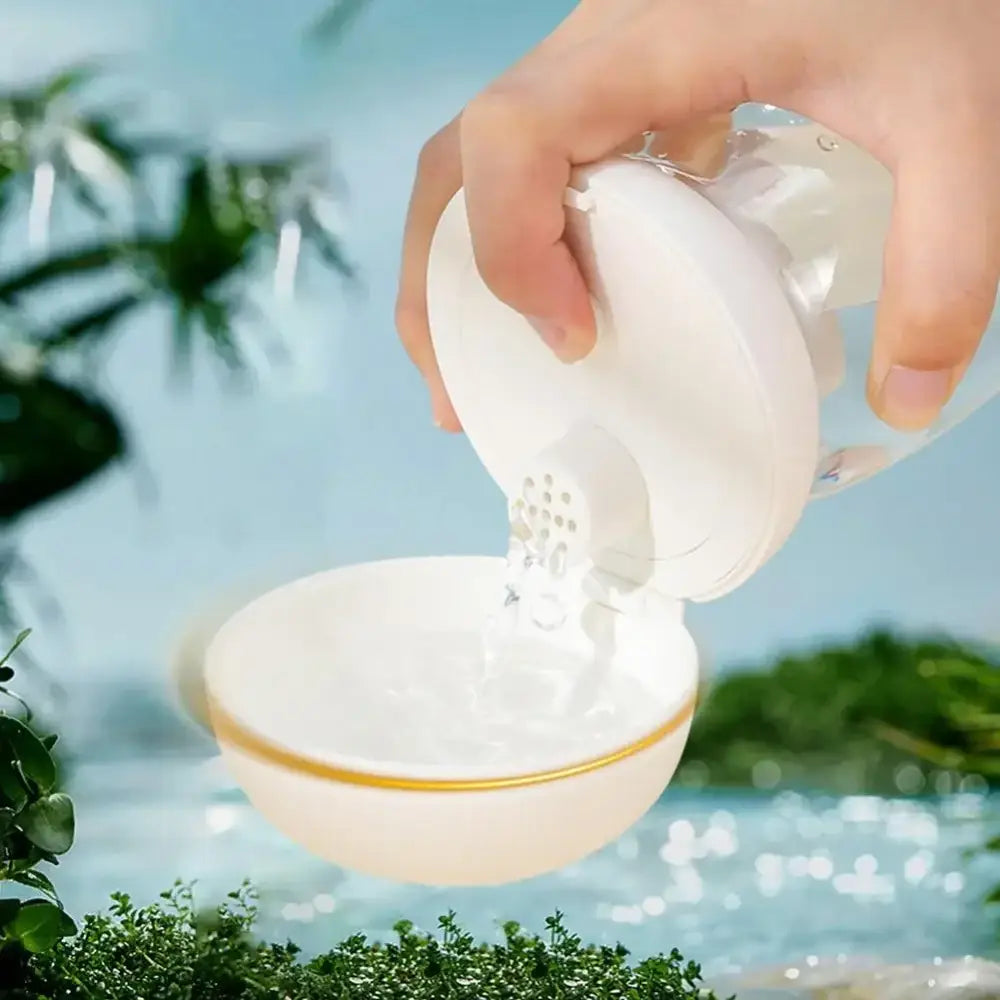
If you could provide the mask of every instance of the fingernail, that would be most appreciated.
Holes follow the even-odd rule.
[[[879,399],[884,418],[891,424],[901,429],[922,429],[934,421],[951,395],[954,373],[952,369],[932,370],[920,370],[897,365],[890,368],[879,393]]]
[[[438,429],[453,432],[460,429],[459,421],[450,402],[443,392],[432,391],[432,417],[434,424]]]
[[[535,317],[528,317],[529,321],[543,341],[552,351],[559,352],[564,348],[567,338],[566,330],[551,321]]]
[[[432,404],[432,418],[435,426],[439,429],[445,429],[447,418],[447,412],[444,404],[435,399]]]

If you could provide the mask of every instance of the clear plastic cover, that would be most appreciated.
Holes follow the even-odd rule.
[[[917,450],[965,418],[1000,390],[1000,310],[995,312],[977,355],[940,419],[926,431],[911,433],[894,430],[876,417],[868,403],[866,389],[882,270],[882,251],[889,224],[893,193],[892,179],[884,167],[854,145],[812,123],[776,125],[730,132],[724,155],[706,171],[704,156],[696,169],[671,155],[657,136],[647,135],[645,148],[626,155],[653,162],[697,188],[743,231],[761,255],[774,269],[798,315],[812,360],[821,397],[822,449],[812,495],[825,496],[860,481]]]

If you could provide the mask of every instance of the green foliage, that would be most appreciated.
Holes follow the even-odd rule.
[[[952,743],[942,743],[919,733],[885,725],[878,728],[881,735],[892,744],[925,760],[935,766],[972,774],[984,775],[996,784],[1000,783],[1000,670],[983,668],[979,663],[957,658],[950,658],[927,664],[925,670],[940,703],[954,726],[962,735],[960,740]],[[1000,834],[990,839],[982,848],[985,853],[1000,856]],[[985,903],[990,906],[1000,905],[1000,883],[986,895]]]
[[[198,915],[189,889],[178,886],[157,904],[137,910],[126,896],[114,896],[110,914],[86,917],[79,934],[31,961],[14,996],[68,1000],[187,1000],[259,1000],[288,997],[297,1000],[519,1000],[585,997],[637,1000],[691,1000],[713,996],[700,988],[700,969],[675,953],[631,964],[623,947],[587,947],[566,930],[559,914],[548,920],[545,938],[525,935],[515,923],[505,926],[501,945],[478,944],[458,927],[453,914],[441,918],[437,936],[421,935],[406,921],[396,926],[397,941],[388,945],[372,942],[354,935],[326,954],[304,962],[293,945],[258,944],[251,935],[256,914],[252,892],[244,886],[206,920]]]
[[[29,196],[36,168],[42,163],[48,164],[59,181],[78,205],[99,216],[105,215],[105,205],[94,181],[93,170],[112,171],[126,178],[134,173],[140,154],[139,147],[122,136],[113,115],[105,113],[78,114],[73,112],[69,102],[98,75],[97,65],[87,64],[67,68],[38,83],[8,91],[0,96],[0,213],[12,204],[15,198]],[[80,164],[89,161],[91,169],[82,169]]]
[[[67,381],[66,355],[89,351],[129,326],[142,311],[157,305],[173,318],[170,324],[176,361],[186,363],[198,336],[233,370],[243,363],[237,332],[238,321],[252,312],[250,293],[264,260],[280,254],[284,232],[292,228],[291,282],[298,276],[300,243],[327,269],[349,278],[353,272],[335,232],[331,170],[320,150],[305,148],[258,156],[220,157],[178,136],[136,138],[129,135],[120,111],[82,110],[81,91],[97,74],[96,66],[64,71],[37,85],[0,94],[0,214],[29,198],[35,204],[38,171],[50,170],[55,200],[65,197],[90,212],[94,230],[76,244],[0,271],[0,428],[0,526],[78,485],[127,453],[127,442],[111,406],[98,396],[92,384]],[[145,184],[153,165],[167,160],[178,182],[169,219],[162,219]],[[32,304],[71,301],[66,313],[37,319]],[[105,224],[114,198],[126,202],[128,223]],[[81,282],[88,294],[80,299]]]
[[[887,723],[877,727],[879,734],[889,742],[941,768],[948,768],[971,774],[980,774],[1000,783],[1000,670],[977,659],[954,656],[923,663],[921,669],[935,698],[958,738],[946,742],[910,727],[896,726]]]
[[[323,11],[310,27],[307,34],[310,39],[326,44],[339,39],[368,5],[369,0],[334,0],[331,4]]]
[[[57,737],[39,737],[30,726],[30,709],[6,686],[15,676],[10,659],[30,633],[23,631],[0,661],[0,695],[22,708],[24,719],[0,710],[0,982],[27,967],[28,956],[48,951],[60,938],[76,933],[76,926],[60,905],[53,883],[38,866],[58,864],[58,857],[71,849],[75,827],[74,808],[69,796],[57,789],[58,772],[52,752]],[[19,889],[19,896],[8,896],[2,890]],[[34,899],[30,893],[42,894]]]
[[[0,467],[3,471],[0,492],[0,522],[8,521],[39,503],[80,484],[125,452],[124,434],[113,412],[84,389],[68,385],[44,373],[23,377],[0,368]]]
[[[902,791],[934,791],[919,782],[911,788],[899,781],[904,764],[909,775],[935,772],[978,776],[995,787],[1000,786],[1000,669],[984,652],[943,640],[909,641],[878,631],[853,644],[821,649],[807,655],[783,657],[768,671],[727,675],[707,692],[697,712],[679,778],[720,785],[781,784],[846,793],[896,794]],[[1000,857],[999,835],[986,844],[984,850]],[[1000,906],[1000,884],[987,896],[987,904]]]
[[[753,785],[764,774],[770,783],[818,788],[845,793],[899,793],[899,767],[905,763],[930,770],[963,770],[1000,782],[1000,768],[991,765],[984,751],[997,741],[996,719],[1000,717],[1000,671],[987,656],[971,648],[943,640],[907,641],[884,632],[876,632],[848,645],[829,647],[804,655],[782,657],[770,670],[726,675],[706,692],[696,716],[681,775],[715,785]],[[940,748],[936,755],[921,752],[932,747]]]

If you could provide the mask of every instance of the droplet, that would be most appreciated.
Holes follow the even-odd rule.
[[[818,137],[816,141],[819,148],[825,152],[836,151],[839,147],[839,143],[834,137],[824,134]]]
[[[552,631],[562,626],[567,617],[567,611],[563,603],[553,594],[541,594],[532,602],[531,611],[531,617],[534,624],[545,631]]]
[[[549,560],[549,570],[552,575],[556,577],[561,577],[565,574],[567,567],[567,548],[565,544],[561,543],[555,547]]]

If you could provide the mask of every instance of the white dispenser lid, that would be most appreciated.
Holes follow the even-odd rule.
[[[647,551],[622,553],[646,565],[628,574],[670,597],[707,600],[728,592],[752,575],[787,538],[807,501],[818,458],[818,393],[804,337],[778,278],[735,225],[696,190],[652,164],[620,159],[577,171],[567,194],[567,236],[598,306],[598,344],[587,359],[567,366],[551,354],[526,320],[494,297],[477,272],[462,192],[445,211],[432,247],[428,283],[430,325],[440,368],[460,420],[481,461],[509,498],[519,495],[524,475],[536,456],[581,425],[596,426],[611,435],[632,457],[645,479],[651,544]]]

